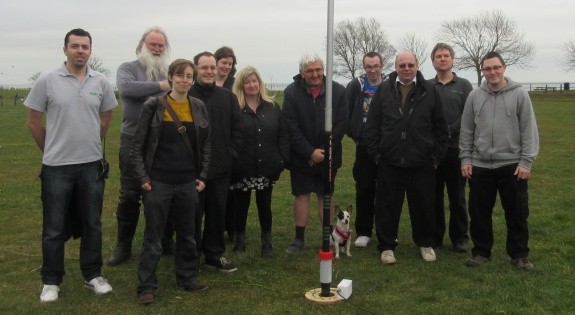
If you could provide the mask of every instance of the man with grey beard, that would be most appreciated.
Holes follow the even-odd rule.
[[[130,258],[133,239],[139,218],[141,191],[139,180],[133,176],[129,156],[133,137],[143,104],[149,98],[169,89],[170,86],[166,77],[169,60],[169,46],[168,39],[164,31],[159,27],[155,26],[148,29],[142,36],[136,49],[137,60],[121,64],[118,69],[116,83],[121,94],[123,117],[121,129],[121,137],[119,157],[119,165],[121,176],[120,194],[116,214],[118,226],[117,244],[111,256],[107,261],[107,265],[114,266],[119,265]]]

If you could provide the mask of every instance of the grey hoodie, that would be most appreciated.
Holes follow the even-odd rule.
[[[537,156],[539,148],[539,139],[537,126],[531,101],[527,92],[517,83],[506,77],[505,78],[509,84],[497,93],[490,91],[486,82],[471,92],[467,99],[462,116],[461,129],[459,143],[461,164],[493,169],[517,163],[524,168],[531,170],[532,165]]]

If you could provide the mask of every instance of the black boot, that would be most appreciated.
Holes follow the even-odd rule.
[[[244,253],[246,249],[245,238],[245,232],[238,232],[234,234],[234,241],[233,252],[236,253]]]
[[[127,261],[131,256],[131,252],[132,242],[135,231],[136,225],[129,224],[123,223],[118,222],[118,235],[117,244],[112,254],[106,262],[110,266],[116,266],[121,264]]]
[[[272,244],[271,239],[271,232],[269,231],[267,232],[262,232],[261,236],[261,240],[262,244],[261,254],[263,258],[269,258],[272,256],[273,252]]]

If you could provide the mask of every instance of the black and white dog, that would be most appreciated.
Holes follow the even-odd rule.
[[[344,212],[339,206],[335,206],[336,214],[337,218],[335,227],[332,233],[332,242],[334,246],[335,258],[339,258],[340,250],[340,245],[342,254],[345,247],[345,252],[347,256],[351,256],[350,251],[351,240],[352,230],[349,228],[352,210],[352,206],[350,204]]]

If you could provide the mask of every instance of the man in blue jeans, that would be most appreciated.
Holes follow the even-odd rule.
[[[103,204],[104,180],[102,157],[101,140],[105,135],[112,117],[112,110],[117,104],[111,85],[104,75],[91,69],[87,64],[91,54],[92,39],[89,33],[81,29],[74,29],[66,34],[63,51],[68,60],[59,68],[42,74],[28,96],[24,103],[28,109],[27,124],[37,145],[43,153],[42,168],[41,172],[43,215],[42,243],[43,261],[41,272],[44,285],[40,298],[41,302],[56,302],[65,271],[64,266],[64,243],[72,235],[81,237],[80,254],[80,266],[85,280],[84,285],[98,294],[107,294],[113,289],[101,275],[102,259],[101,251],[102,243],[102,230],[100,218]],[[45,112],[46,116],[45,126],[41,120]]]

